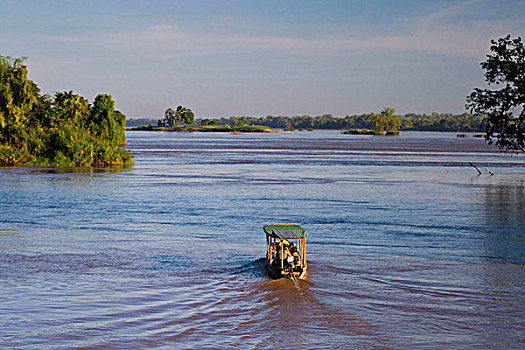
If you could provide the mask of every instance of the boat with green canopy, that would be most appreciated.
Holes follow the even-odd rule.
[[[273,224],[262,226],[266,236],[267,251],[266,256],[266,266],[271,276],[275,278],[289,277],[293,279],[298,278],[304,278],[307,272],[306,251],[306,238],[308,235],[307,231],[297,224]]]

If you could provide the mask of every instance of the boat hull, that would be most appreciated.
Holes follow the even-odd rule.
[[[292,278],[291,274],[288,272],[282,270],[271,265],[266,260],[266,268],[269,273],[269,275],[273,278],[277,279],[285,277],[288,278]],[[293,277],[297,279],[302,279],[306,277],[307,271],[307,267],[306,265],[299,271],[294,271],[293,273]]]

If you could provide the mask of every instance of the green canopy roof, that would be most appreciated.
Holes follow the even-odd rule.
[[[291,224],[274,224],[270,225],[265,225],[263,228],[266,234],[276,238],[285,239],[297,239],[304,238],[308,236],[307,231],[299,225]]]

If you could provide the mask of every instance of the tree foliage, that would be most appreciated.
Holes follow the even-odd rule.
[[[174,126],[174,118],[175,112],[170,106],[165,112],[165,116],[164,121],[167,126]]]
[[[163,125],[171,127],[175,126],[179,126],[181,122],[185,122],[187,124],[192,124],[194,121],[194,114],[192,110],[188,108],[182,106],[178,106],[174,111],[170,106],[165,112],[165,116],[163,121]]]
[[[27,78],[27,68],[23,63],[25,58],[14,58],[0,56],[0,127],[3,131],[10,127],[18,127],[25,124],[35,103],[37,102],[40,91],[36,85]],[[2,136],[7,136],[3,132]]]
[[[525,143],[525,50],[521,37],[513,39],[508,35],[497,40],[491,40],[491,54],[487,55],[487,60],[481,63],[486,82],[494,88],[488,89],[476,88],[467,98],[467,106],[473,114],[483,116],[483,122],[486,127],[486,140],[492,145],[494,136],[496,138],[495,145],[504,150],[524,151]]]
[[[107,94],[100,94],[95,97],[91,113],[88,119],[88,125],[92,134],[106,140],[111,140],[116,143],[120,144],[125,142],[124,130],[126,117],[119,111],[114,110],[114,102],[111,95]]]
[[[372,119],[371,121],[374,131],[380,133],[385,132],[395,132],[401,124],[399,116],[395,115],[395,109],[390,107],[384,107],[380,114],[372,113]]]
[[[221,125],[229,125],[233,126],[243,118],[248,125],[258,125],[265,126],[276,129],[334,129],[338,130],[351,129],[373,129],[373,118],[376,113],[368,113],[357,115],[348,115],[345,117],[338,117],[327,114],[313,117],[308,115],[292,116],[280,116],[248,117],[250,116],[211,119],[207,118],[201,119],[201,125],[211,125],[208,123],[215,123]],[[396,115],[392,124],[385,124],[384,129],[392,129],[396,128],[400,130],[411,131],[445,131],[480,132],[484,129],[481,126],[482,117],[474,116],[468,113],[458,114],[443,113],[419,114],[410,113],[402,116]]]
[[[84,127],[90,114],[90,108],[88,100],[81,96],[74,94],[72,90],[68,92],[56,92],[54,101],[52,102],[53,106],[52,113],[50,113],[49,118],[41,119],[41,120],[46,122],[45,126],[52,127],[58,127],[66,125],[69,125],[77,127]]]
[[[27,68],[23,63],[24,59],[14,59],[0,56],[0,166],[44,166],[67,167],[113,166],[131,164],[132,157],[130,152],[118,146],[126,141],[124,136],[125,116],[114,108],[114,102],[110,95],[102,94],[97,96],[92,107],[85,98],[71,92],[56,92],[54,98],[41,94],[37,85],[27,78]]]
[[[202,125],[200,126],[216,126],[218,124],[217,121],[218,120],[212,119],[211,120],[206,118],[204,119],[202,119],[200,124]]]

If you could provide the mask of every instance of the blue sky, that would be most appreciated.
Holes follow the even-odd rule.
[[[330,114],[341,116],[380,110],[384,106],[393,106],[399,113],[464,112],[465,97],[477,86],[485,86],[479,63],[485,59],[491,40],[508,34],[524,37],[525,31],[525,1],[464,0],[458,1],[259,1],[110,1],[47,1],[3,0],[0,13],[0,55],[15,57],[27,56],[30,76],[45,93],[52,94],[56,91],[72,90],[92,101],[98,93],[111,93],[118,107],[129,118],[162,117],[166,108],[182,105],[192,108],[198,117]]]

